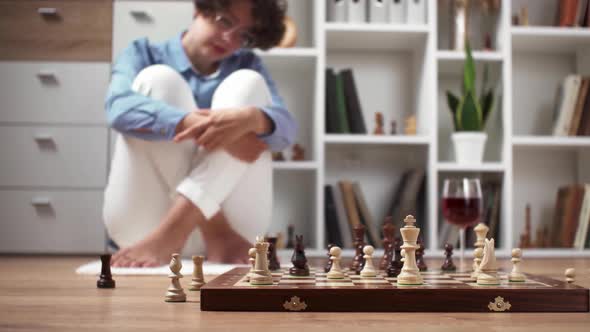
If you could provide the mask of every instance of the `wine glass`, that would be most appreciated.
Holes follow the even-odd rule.
[[[463,270],[464,264],[465,232],[466,228],[475,224],[479,221],[481,216],[483,207],[481,186],[479,179],[461,178],[463,179],[445,179],[443,184],[442,205],[442,213],[447,222],[456,225],[460,227],[460,269]]]

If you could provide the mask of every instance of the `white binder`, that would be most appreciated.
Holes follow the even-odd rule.
[[[367,20],[367,0],[347,0],[348,14],[348,22],[355,23],[365,23]]]
[[[388,6],[389,0],[368,0],[369,2],[368,11],[369,9],[369,22],[374,23],[386,23],[388,14]]]
[[[347,0],[327,0],[327,6],[328,22],[346,22],[347,18]]]
[[[407,0],[406,22],[410,24],[422,24],[426,23],[426,0]]]
[[[389,4],[389,22],[395,24],[401,24],[405,23],[405,10],[406,4],[408,0],[388,0]]]

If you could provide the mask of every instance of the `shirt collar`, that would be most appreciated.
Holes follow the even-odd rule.
[[[190,69],[192,69],[192,65],[185,52],[181,41],[183,35],[185,31],[183,31],[176,36],[176,37],[171,40],[170,47],[170,54],[173,60],[173,62],[179,72],[184,72]]]

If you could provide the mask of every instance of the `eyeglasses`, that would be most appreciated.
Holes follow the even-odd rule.
[[[224,35],[229,36],[237,30],[238,34],[237,34],[240,44],[242,48],[250,48],[254,43],[254,37],[249,31],[245,30],[240,31],[234,22],[230,18],[223,14],[215,14],[213,21],[215,25]]]

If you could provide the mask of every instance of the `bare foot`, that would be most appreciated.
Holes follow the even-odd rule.
[[[252,247],[252,243],[249,242],[240,235],[234,231],[231,230],[218,237],[210,237],[205,239],[207,250],[207,261],[212,262],[231,264],[248,264],[248,250]]]
[[[184,238],[176,239],[171,236],[154,232],[144,239],[137,243],[129,247],[120,250],[112,257],[111,265],[115,267],[152,267],[164,265],[169,262],[172,254],[180,252],[185,242]]]

